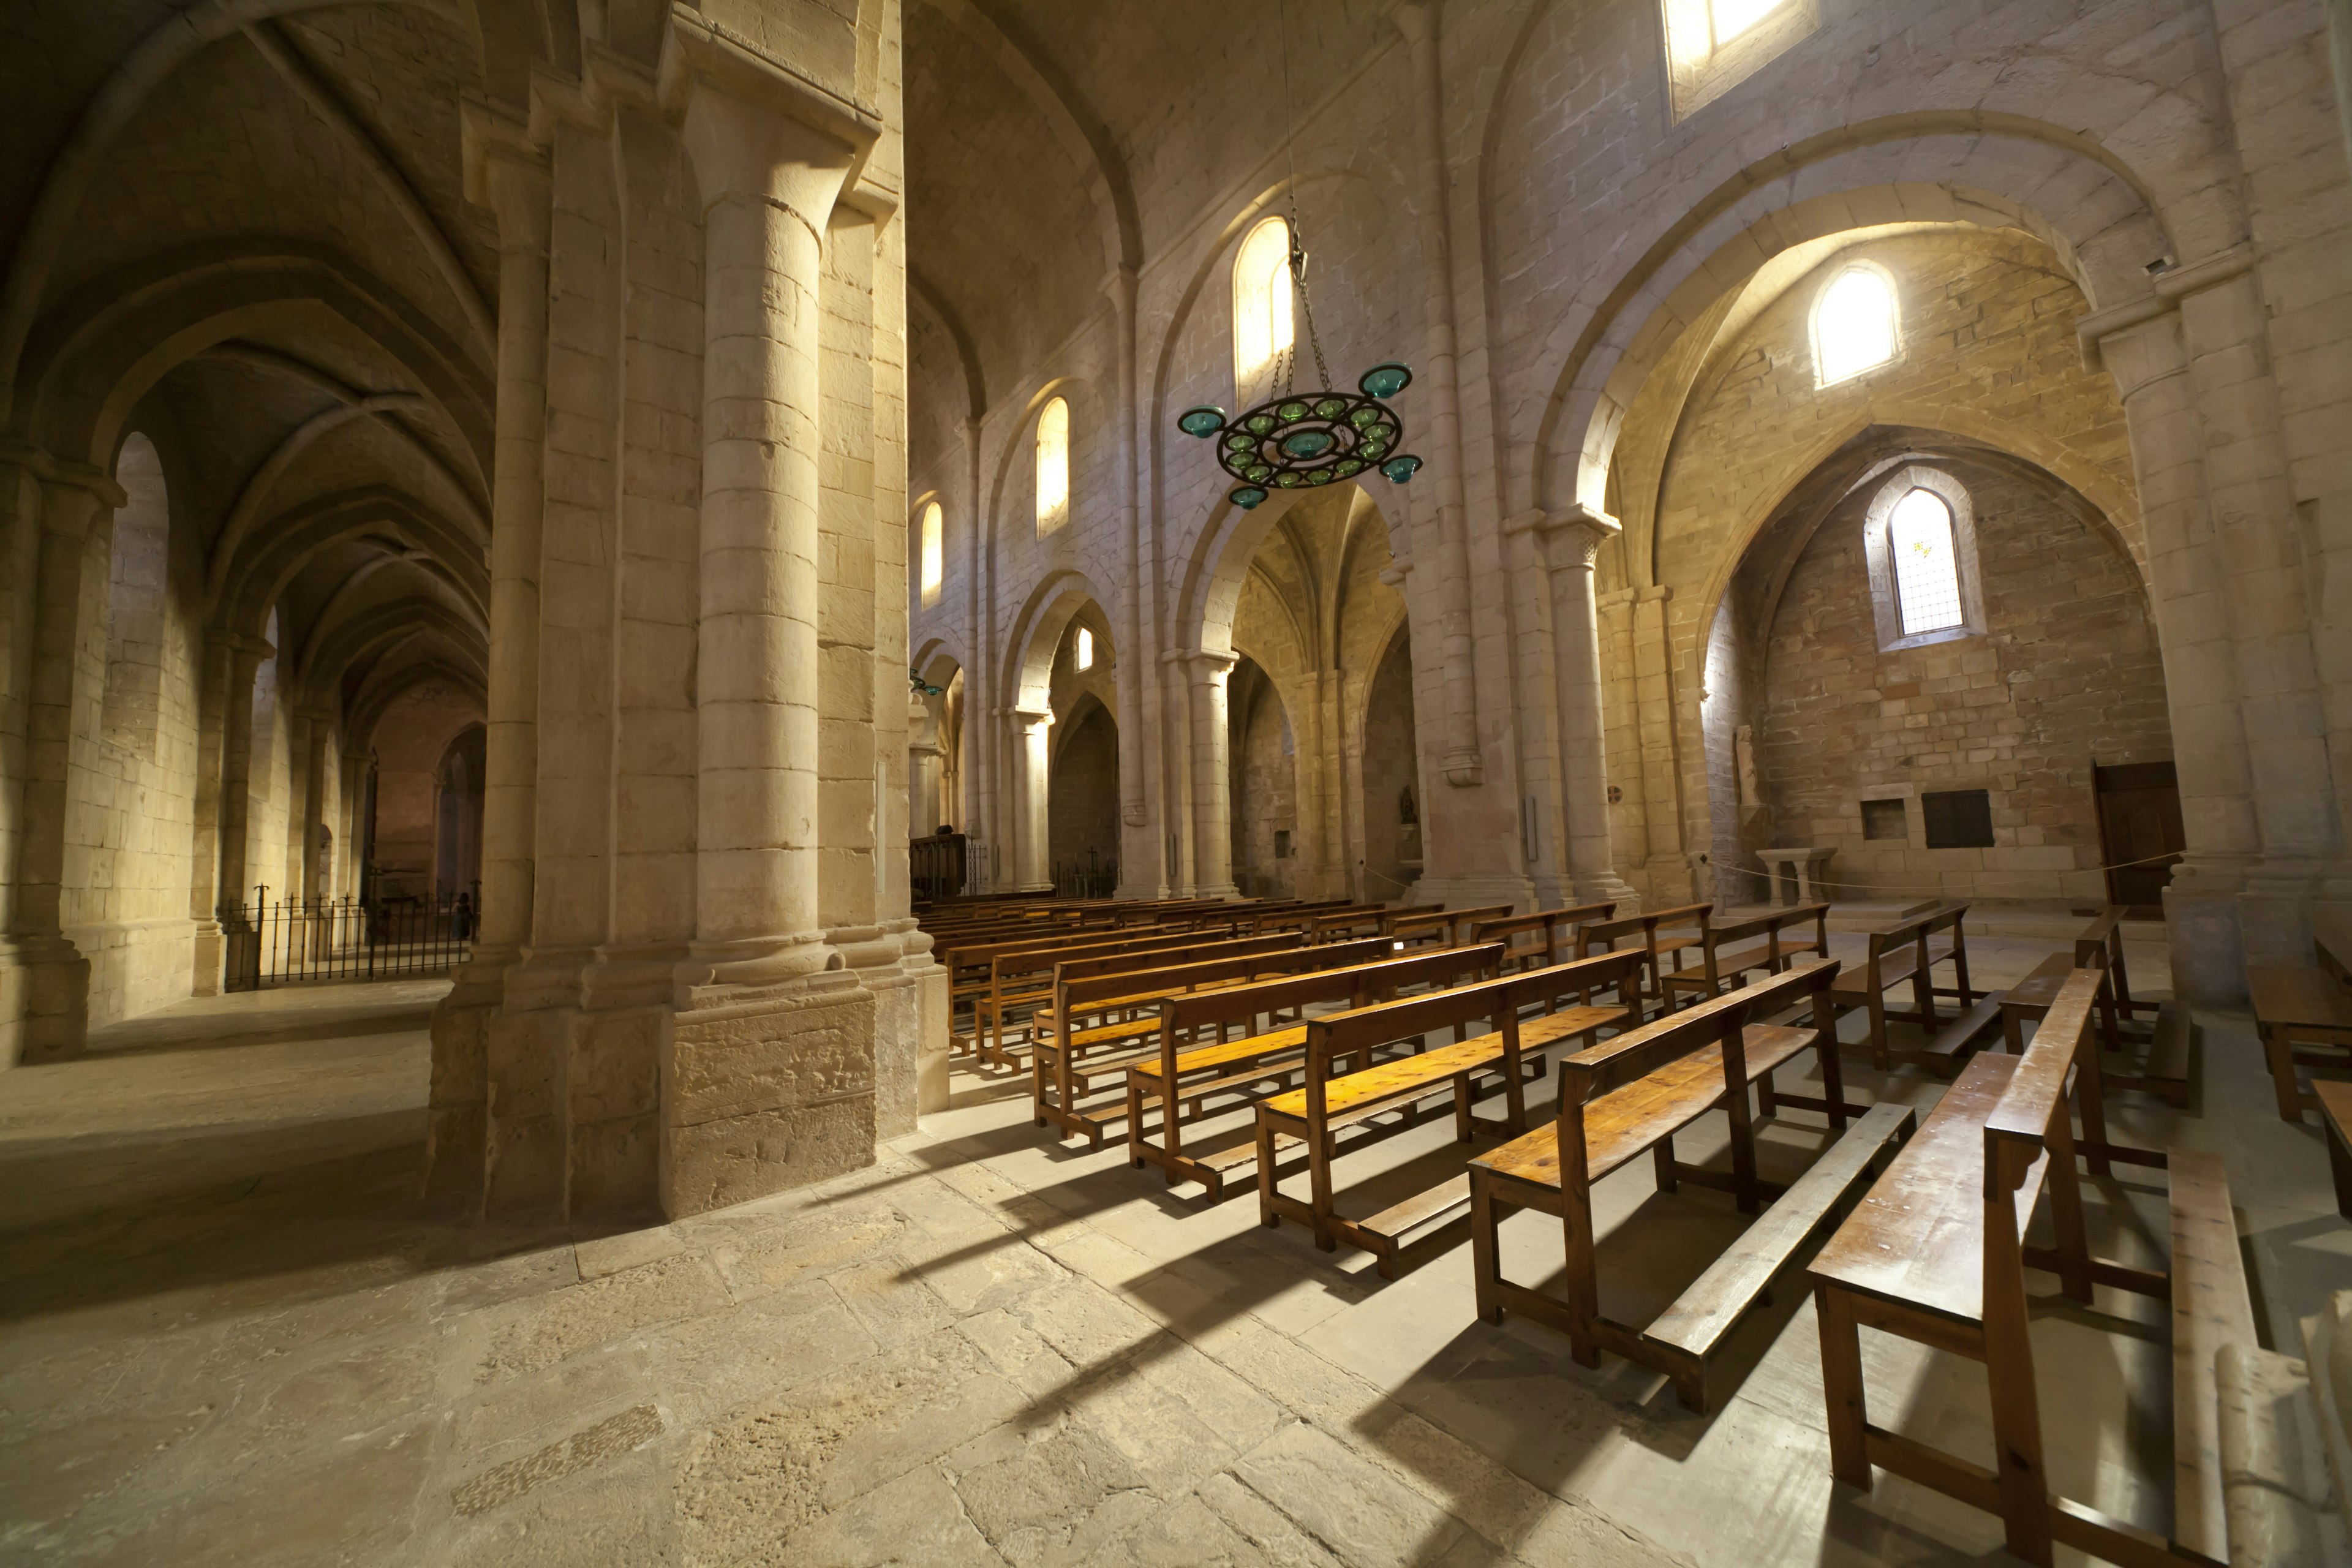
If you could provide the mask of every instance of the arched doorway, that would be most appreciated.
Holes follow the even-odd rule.
[[[1111,712],[1089,692],[1076,699],[1068,720],[1055,723],[1048,800],[1050,867],[1055,892],[1063,897],[1108,898],[1118,885],[1119,844],[1118,733]]]
[[[1285,704],[1271,678],[1256,661],[1243,655],[1227,678],[1232,860],[1234,884],[1245,896],[1286,897],[1295,896],[1298,820],[1298,788],[1296,738]]]
[[[436,847],[433,892],[436,901],[462,898],[475,902],[480,878],[482,818],[484,796],[486,731],[482,725],[471,725],[450,742],[441,763],[436,816]]]

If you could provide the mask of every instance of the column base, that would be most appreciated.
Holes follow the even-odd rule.
[[[0,938],[0,1068],[67,1060],[81,1055],[87,1037],[89,963],[70,941],[55,934],[28,938]]]
[[[2239,879],[2221,867],[2179,870],[2163,894],[2173,994],[2195,1006],[2235,1006],[2243,1004],[2246,994]]]
[[[1643,905],[1640,892],[1612,870],[1578,878],[1572,893],[1577,905],[1607,902],[1615,904],[1615,917],[1624,917],[1642,912]]]
[[[1533,879],[1523,874],[1473,874],[1450,876],[1425,875],[1412,885],[1410,903],[1444,903],[1449,910],[1507,903],[1518,910],[1530,910],[1538,905]]]

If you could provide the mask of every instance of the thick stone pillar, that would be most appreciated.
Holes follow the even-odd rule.
[[[1445,163],[1436,5],[1415,0],[1394,10],[1391,17],[1409,47],[1413,84],[1416,151],[1415,192],[1423,268],[1426,363],[1417,368],[1417,382],[1427,388],[1430,411],[1429,461],[1438,489],[1440,649],[1443,658],[1442,774],[1451,785],[1476,785],[1484,779],[1484,758],[1480,744],[1460,411],[1450,235],[1451,216]]]
[[[1051,711],[1045,710],[1012,709],[1004,710],[1013,763],[1013,891],[1044,892],[1052,890],[1049,807]]]
[[[1580,508],[1576,513],[1546,518],[1538,527],[1549,584],[1560,756],[1561,819],[1566,827],[1565,864],[1579,902],[1616,901],[1622,913],[1639,910],[1639,896],[1614,872],[1608,806],[1604,716],[1594,565],[1601,545],[1622,531],[1614,520]]]
[[[1122,581],[1118,586],[1118,641],[1114,674],[1119,709],[1118,729],[1120,805],[1120,898],[1151,898],[1160,880],[1146,788],[1148,729],[1142,605],[1146,584],[1142,563],[1136,342],[1137,272],[1132,267],[1116,267],[1104,285],[1114,309],[1116,446]]]
[[[1192,777],[1192,897],[1230,898],[1238,893],[1232,878],[1230,748],[1227,680],[1238,659],[1231,654],[1192,649],[1183,656],[1190,673]]]
[[[213,630],[205,635],[199,674],[197,763],[193,808],[194,816],[190,905],[193,952],[193,994],[217,995],[221,984],[223,951],[217,915],[220,899],[219,868],[221,790],[226,713],[235,640],[227,634]]]
[[[102,614],[108,584],[102,533],[121,496],[102,477],[59,479],[55,465],[43,464],[47,471],[19,498],[37,513],[37,539],[30,542],[33,569],[26,665],[23,667],[26,744],[13,866],[8,868],[13,896],[4,963],[9,971],[7,1013],[0,1018],[0,1063],[36,1063],[67,1058],[80,1051],[87,1029],[89,964],[61,930],[67,874],[66,838],[75,724],[88,676],[81,648],[94,616]]]
[[[336,897],[355,899],[360,893],[365,869],[367,777],[373,761],[368,752],[354,748],[344,751],[338,774],[340,789],[339,832],[342,841],[334,891]]]
[[[694,943],[677,973],[677,1016],[665,1071],[662,1200],[670,1215],[693,1213],[807,1183],[870,1163],[874,1142],[874,999],[849,973],[835,972],[820,914],[818,564],[820,258],[835,202],[879,127],[680,14],[674,15],[661,65],[663,102],[683,110],[683,136],[704,204],[704,402],[696,682],[698,710],[697,868]]]
[[[307,729],[307,759],[303,786],[299,898],[311,901],[328,896],[323,882],[327,865],[320,839],[326,822],[326,778],[330,742],[333,737],[334,714],[325,710],[306,710],[298,716]]]
[[[930,700],[917,694],[908,703],[909,825],[912,837],[929,836],[946,818],[943,788],[943,753],[938,740],[939,720]]]
[[[228,678],[225,694],[219,823],[219,900],[224,908],[244,908],[251,903],[254,889],[247,882],[250,849],[251,778],[254,742],[253,712],[256,679],[260,664],[275,655],[274,646],[259,638],[236,635],[231,640]]]

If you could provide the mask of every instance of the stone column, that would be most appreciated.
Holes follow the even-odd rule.
[[[1392,12],[1392,19],[1409,46],[1413,82],[1417,161],[1415,191],[1423,265],[1427,357],[1417,376],[1428,389],[1430,467],[1438,488],[1440,625],[1444,696],[1442,772],[1451,785],[1477,785],[1484,778],[1479,734],[1459,398],[1450,237],[1451,216],[1444,152],[1436,5],[1413,0]]]
[[[93,612],[103,612],[108,566],[100,538],[121,496],[100,476],[60,479],[56,465],[46,464],[38,489],[28,667],[25,671],[26,750],[22,799],[10,877],[14,898],[7,940],[9,967],[23,972],[5,1025],[15,1036],[0,1052],[0,1062],[43,1062],[77,1054],[86,1037],[89,964],[61,931],[67,873],[67,830],[75,723],[86,672],[81,646]]]
[[[226,712],[234,643],[227,634],[211,630],[205,635],[199,673],[197,763],[194,792],[190,903],[193,951],[193,994],[219,994],[223,950],[217,920],[221,789]]]
[[[496,416],[480,932],[453,1000],[494,1001],[501,973],[530,941],[536,828],[540,588],[543,524],[551,182],[545,154],[530,143],[525,127],[470,104],[463,115],[467,197],[495,214],[499,234]]]
[[[252,889],[246,882],[248,863],[254,695],[258,666],[276,653],[272,645],[259,638],[236,635],[230,641],[230,668],[225,697],[220,809],[219,898],[223,906],[244,907]]]
[[[1231,795],[1227,693],[1227,678],[1238,660],[1231,654],[1192,649],[1183,656],[1190,668],[1193,792],[1193,896],[1227,899],[1238,893],[1232,878]]]
[[[2204,1005],[2242,996],[2243,953],[2236,902],[2260,848],[2237,670],[2217,544],[2207,525],[2203,447],[2179,316],[2174,311],[2140,310],[2137,320],[2117,324],[2112,311],[2084,319],[2082,330],[2116,381],[2125,408],[2148,549],[2151,609],[2158,629],[2187,849],[2164,894],[2177,994]]]
[[[1575,512],[1549,517],[1538,525],[1549,579],[1560,755],[1561,816],[1567,831],[1565,863],[1579,902],[1616,901],[1622,913],[1638,910],[1639,897],[1613,870],[1608,806],[1601,674],[1594,565],[1601,544],[1622,531],[1615,520],[1580,507]]]
[[[852,147],[734,89],[740,84],[698,80],[686,114],[685,138],[703,189],[706,231],[703,465],[697,678],[698,733],[697,935],[687,991],[788,981],[824,970],[830,953],[818,931],[817,370],[819,263],[824,225],[854,159]]]
[[[1013,891],[1051,892],[1049,793],[1051,711],[1044,710],[1009,709],[1003,714],[1010,724],[1013,755]]]
[[[308,727],[308,755],[303,800],[299,897],[311,901],[326,896],[320,883],[325,867],[320,837],[325,824],[325,781],[330,741],[335,716],[329,710],[313,709],[302,711],[299,717]]]
[[[909,826],[912,837],[929,837],[945,818],[942,785],[943,753],[938,741],[939,721],[929,700],[911,695],[908,705]]]
[[[365,869],[366,829],[365,813],[367,775],[371,763],[369,753],[355,747],[343,752],[339,775],[341,803],[339,821],[343,847],[339,861],[335,895],[343,898],[356,898],[360,893]]]
[[[1118,729],[1120,805],[1120,897],[1150,898],[1160,878],[1151,869],[1157,861],[1145,788],[1147,766],[1146,676],[1141,607],[1145,584],[1141,557],[1136,339],[1137,271],[1122,265],[1113,269],[1104,287],[1114,307],[1116,437],[1122,581],[1118,587],[1119,634],[1114,673],[1119,709]]]

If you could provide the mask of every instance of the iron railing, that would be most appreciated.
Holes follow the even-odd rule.
[[[226,991],[243,991],[301,982],[409,977],[446,973],[467,962],[478,920],[478,900],[472,892],[432,898],[411,896],[318,900],[268,899],[267,888],[258,888],[254,902],[223,906],[218,916],[224,935]]]
[[[1118,881],[1118,862],[1115,859],[1105,861],[1094,851],[1089,850],[1084,862],[1055,862],[1053,873],[1055,896],[1067,899],[1108,899],[1115,895]]]

